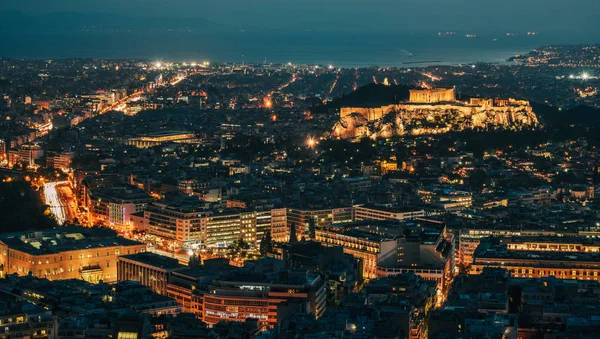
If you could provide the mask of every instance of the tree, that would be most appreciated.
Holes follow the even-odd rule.
[[[250,245],[241,238],[239,238],[239,239],[235,241],[232,248],[231,249],[233,254],[242,258],[246,258],[248,250],[250,249]]]
[[[270,231],[267,231],[264,235],[262,241],[261,239],[260,247],[259,249],[262,256],[266,256],[268,253],[272,252],[273,243]]]
[[[34,190],[28,182],[19,180],[10,182],[0,182],[0,232],[11,232],[36,229],[48,229],[58,226],[48,206],[43,204],[41,200],[38,192]]]
[[[188,266],[191,268],[197,268],[201,267],[201,260],[199,256],[194,252],[190,255],[190,261],[189,259]]]
[[[298,241],[296,231],[296,227],[294,223],[292,223],[290,227],[290,232],[289,243],[294,243]]]
[[[309,220],[309,238],[311,239],[315,239],[316,235],[316,222],[315,217],[311,217]]]

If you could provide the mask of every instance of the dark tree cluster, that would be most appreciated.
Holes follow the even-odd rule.
[[[52,217],[49,211],[48,206],[43,204],[38,195],[28,183],[24,181],[14,181],[12,182],[0,182],[0,232],[12,232],[32,229],[46,229],[56,227],[57,223]]]

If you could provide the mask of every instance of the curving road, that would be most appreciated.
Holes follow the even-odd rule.
[[[63,225],[66,220],[66,209],[63,203],[60,198],[56,187],[60,185],[68,184],[68,181],[63,181],[59,182],[51,182],[44,184],[44,192],[45,200],[46,204],[50,206],[50,209],[52,213],[56,218],[59,225]]]

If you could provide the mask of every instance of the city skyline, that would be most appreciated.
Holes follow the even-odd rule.
[[[99,2],[33,1],[0,4],[0,312],[1,338],[82,339],[330,339],[353,338],[452,339],[480,338],[499,339],[597,338],[600,325],[600,51],[600,35],[594,16],[600,9],[595,1],[376,0],[372,1],[110,0]]]

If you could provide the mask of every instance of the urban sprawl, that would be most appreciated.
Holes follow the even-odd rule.
[[[338,68],[334,65],[186,62],[84,59],[34,60],[0,58],[0,331],[2,338],[594,338],[600,327],[600,202],[594,198],[600,189],[600,58],[599,45],[542,47],[500,65],[486,63],[408,68]]]

